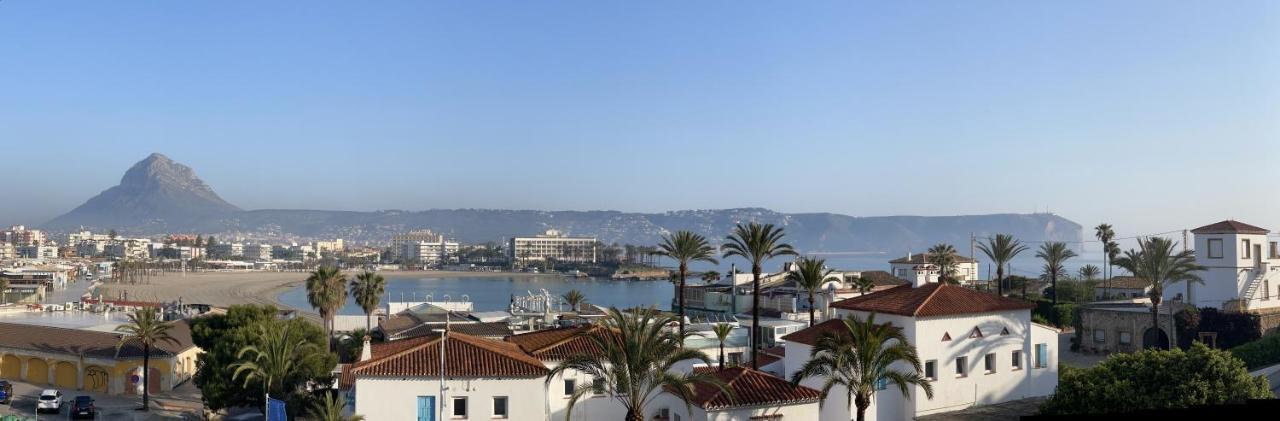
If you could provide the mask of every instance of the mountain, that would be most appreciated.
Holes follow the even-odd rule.
[[[467,243],[494,241],[518,235],[533,235],[554,228],[571,234],[595,236],[607,243],[656,244],[664,233],[687,229],[719,242],[736,223],[747,221],[769,222],[786,228],[787,241],[803,252],[874,252],[903,253],[945,241],[964,249],[972,234],[979,238],[1005,232],[1025,241],[1082,241],[1082,226],[1065,218],[1050,214],[1004,214],[961,216],[904,216],[858,217],[829,213],[783,213],[757,208],[673,211],[662,213],[639,213],[612,211],[553,211],[473,209],[442,209],[419,211],[390,210],[370,212],[308,210],[241,210],[223,200],[188,168],[156,153],[131,168],[119,184],[46,225],[47,230],[68,230],[83,226],[97,230],[114,229],[139,236],[179,232],[273,240],[301,238],[341,238],[354,243],[385,243],[393,235],[425,227]]]
[[[176,162],[159,153],[153,153],[127,170],[118,185],[104,191],[78,207],[46,224],[49,229],[73,229],[83,225],[87,227],[115,227],[128,228],[134,231],[160,231],[170,229],[180,230],[203,219],[218,218],[241,211],[241,209],[223,200],[187,166]]]

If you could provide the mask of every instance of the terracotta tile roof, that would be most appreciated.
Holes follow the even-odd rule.
[[[112,359],[122,359],[143,358],[142,346],[132,341],[117,349],[121,335],[117,333],[13,323],[0,323],[0,347],[78,356]],[[167,357],[183,352],[195,346],[191,338],[190,326],[184,321],[174,322],[169,333],[178,343],[160,342],[151,349],[151,357]]]
[[[424,324],[438,323],[442,324],[446,322],[446,318],[453,323],[474,321],[466,313],[447,311],[434,307],[429,307],[425,309],[410,309],[399,312],[379,322],[379,329],[388,337],[403,336],[404,331],[419,328]]]
[[[351,364],[339,364],[340,371],[339,380],[339,390],[349,390],[354,384],[354,376],[351,371]]]
[[[786,380],[758,371],[743,367],[728,368],[721,370],[711,367],[700,367],[695,369],[700,372],[710,372],[721,381],[725,383],[725,388],[732,392],[731,395],[712,385],[705,383],[695,383],[691,403],[705,410],[715,410],[736,407],[774,405],[786,405],[819,401],[820,392],[804,386],[794,386]]]
[[[1194,229],[1190,232],[1197,234],[1212,234],[1231,233],[1254,234],[1266,234],[1270,232],[1267,229],[1236,221],[1232,220],[1227,220],[1211,224]]]
[[[1103,280],[1099,281],[1096,285],[1097,288],[1106,288],[1108,287],[1116,289],[1144,289],[1150,286],[1150,284],[1147,280],[1131,276],[1115,276],[1109,281]]]
[[[475,336],[496,339],[500,339],[513,334],[507,322],[454,322],[449,324],[449,329],[453,332],[457,332]],[[393,335],[388,336],[390,341],[401,340],[434,334],[433,330],[446,328],[444,323],[425,323],[414,327],[398,331]]]
[[[451,377],[544,377],[549,371],[540,361],[526,354],[514,344],[453,332],[445,340],[445,375]],[[353,364],[350,369],[352,378],[371,376],[399,376],[428,377],[440,375],[440,335],[424,337],[373,345],[371,359]]]
[[[596,325],[585,325],[573,327],[552,329],[509,336],[504,340],[516,345],[529,354],[542,360],[554,361],[566,359],[574,355],[601,355],[602,351],[587,335],[603,334],[606,328]]]
[[[919,253],[915,253],[909,257],[902,257],[890,261],[891,264],[927,264],[927,254]],[[976,263],[976,260],[965,256],[957,255],[955,259],[956,263]]]
[[[764,367],[774,363],[783,359],[778,356],[767,354],[761,354],[758,358],[758,367]]]
[[[870,279],[875,286],[894,286],[911,283],[907,280],[899,278],[886,271],[875,270],[873,271],[863,271],[860,276],[861,278]]]
[[[994,294],[977,291],[960,286],[937,283],[932,283],[916,288],[909,284],[896,287],[862,296],[850,298],[833,303],[832,308],[921,317],[983,313],[1034,308],[1034,304],[1023,300],[998,296]]]
[[[826,332],[848,336],[848,330],[841,319],[830,319],[801,330],[782,336],[781,339],[790,342],[796,342],[812,346],[816,345],[817,340]]]

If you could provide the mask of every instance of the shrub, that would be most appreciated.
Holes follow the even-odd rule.
[[[1267,379],[1250,376],[1241,360],[1224,351],[1211,349],[1197,342],[1188,350],[1146,350],[1130,354],[1115,354],[1094,368],[1084,369],[1061,366],[1059,373],[1059,383],[1054,393],[1041,407],[1041,413],[1048,415],[1069,415],[1119,413],[1153,409],[1176,409],[1199,405],[1239,404],[1249,399],[1264,399],[1273,398]]]
[[[1041,323],[1054,326],[1060,328],[1070,327],[1075,325],[1075,319],[1078,313],[1078,305],[1073,303],[1059,303],[1056,307],[1050,301],[1037,301],[1037,306],[1033,311],[1033,321],[1035,321],[1035,316],[1040,316],[1041,320],[1047,321],[1047,323]]]
[[[1280,334],[1268,336],[1230,349],[1230,353],[1244,362],[1247,368],[1251,370],[1275,364],[1280,363]]]

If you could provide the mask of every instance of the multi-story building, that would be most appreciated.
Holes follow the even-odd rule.
[[[916,268],[922,265],[928,265],[927,254],[913,254],[909,253],[906,257],[895,259],[890,261],[891,267],[891,272],[895,277],[905,279],[912,279],[915,275]],[[973,258],[962,256],[956,256],[956,265],[953,274],[961,284],[967,284],[971,282],[979,280],[979,275],[977,261]]]
[[[209,248],[211,258],[220,259],[224,259],[244,256],[244,245],[240,243],[228,243],[217,243],[210,247]]]
[[[272,260],[273,256],[273,246],[268,244],[257,243],[253,244],[248,244],[243,246],[243,254],[247,259],[256,260]]]
[[[12,244],[6,243],[0,243],[0,260],[14,259],[17,258],[17,251],[16,247]]]
[[[73,243],[75,244],[76,252],[80,257],[96,257],[104,254],[108,243],[104,241],[84,240]]]
[[[401,249],[398,256],[407,261],[416,261],[425,264],[434,264],[455,260],[460,248],[460,243],[445,240],[444,235],[440,235],[431,241],[421,241],[405,242],[401,243]]]
[[[570,237],[556,230],[548,230],[543,234],[530,237],[514,237],[509,240],[508,258],[515,262],[541,261],[550,258],[561,262],[595,263],[597,238],[593,237]]]
[[[68,244],[78,244],[85,241],[106,242],[112,240],[108,234],[95,234],[87,230],[83,230],[78,232],[69,234],[68,237]]]
[[[390,248],[395,257],[404,257],[401,255],[405,244],[420,242],[432,242],[443,237],[435,233],[429,229],[423,229],[421,230],[412,230],[407,233],[395,235],[391,239]]]
[[[45,243],[45,237],[43,232],[39,230],[28,229],[22,225],[15,225],[0,233],[0,241],[18,246],[40,245]]]
[[[313,247],[317,254],[332,253],[338,253],[345,250],[344,241],[340,238],[329,241],[322,240],[313,242]]]
[[[139,239],[131,239],[117,240],[104,248],[103,254],[108,257],[124,259],[144,259],[150,257],[151,241],[148,239],[137,238]]]
[[[23,245],[17,247],[17,253],[19,258],[34,259],[58,259],[58,247],[54,246],[40,245]]]

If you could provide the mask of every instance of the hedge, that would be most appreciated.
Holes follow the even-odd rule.
[[[1275,364],[1280,363],[1280,334],[1273,334],[1251,342],[1230,349],[1227,351],[1244,361],[1248,369],[1252,370]]]

